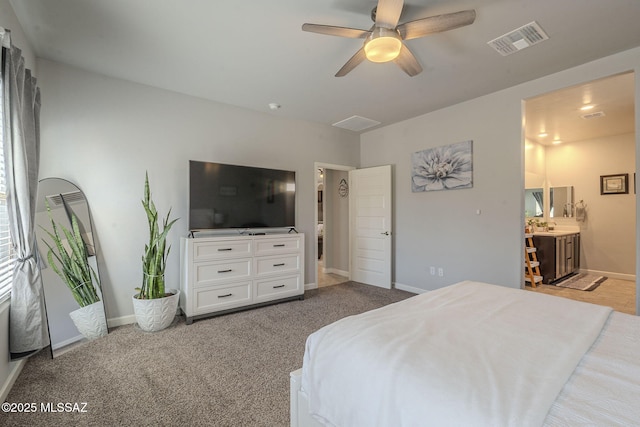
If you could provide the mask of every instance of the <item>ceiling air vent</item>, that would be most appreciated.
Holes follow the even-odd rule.
[[[506,56],[543,41],[549,38],[539,25],[538,23],[534,21],[517,29],[488,42],[491,47],[503,56]]]
[[[353,116],[335,123],[331,126],[342,128],[353,131],[357,132],[379,125],[381,122],[355,115]]]
[[[584,119],[590,119],[600,117],[604,117],[605,115],[606,114],[602,111],[596,111],[598,112],[593,112],[585,114],[581,116]]]

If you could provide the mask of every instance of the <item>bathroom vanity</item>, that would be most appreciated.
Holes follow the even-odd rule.
[[[548,232],[538,232],[534,233],[533,240],[534,244],[537,249],[537,256],[540,263],[540,271],[543,278],[542,283],[547,284],[551,284],[579,270],[580,260],[580,233],[574,232],[550,231]]]

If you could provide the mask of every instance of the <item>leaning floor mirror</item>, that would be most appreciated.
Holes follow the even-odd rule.
[[[39,253],[52,356],[55,357],[83,343],[106,335],[108,331],[97,262],[96,249],[89,206],[84,193],[74,184],[61,178],[46,178],[39,181],[36,208],[36,234]]]

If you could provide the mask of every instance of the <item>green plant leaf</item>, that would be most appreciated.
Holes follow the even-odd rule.
[[[144,247],[144,251],[142,257],[142,267],[143,275],[142,286],[135,289],[139,291],[138,298],[143,299],[150,299],[161,298],[165,296],[165,287],[164,276],[166,263],[170,249],[166,243],[167,236],[171,228],[178,219],[170,220],[171,208],[162,221],[162,230],[159,225],[159,215],[151,196],[148,174],[146,171],[143,199],[142,204],[147,218],[149,234],[149,241]]]
[[[46,209],[52,226],[52,232],[41,227],[53,242],[53,246],[43,238],[43,241],[48,248],[47,259],[48,263],[69,289],[77,303],[82,307],[100,301],[95,288],[93,281],[94,277],[99,285],[95,271],[92,278],[92,269],[88,263],[88,253],[80,232],[76,216],[72,212],[72,231],[61,225],[57,225],[53,219],[48,201],[45,200]],[[65,249],[62,236],[69,245],[69,250]]]

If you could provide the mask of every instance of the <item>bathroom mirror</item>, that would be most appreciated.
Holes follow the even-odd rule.
[[[544,209],[544,195],[543,188],[529,188],[525,190],[525,217],[529,218],[538,217],[543,217]]]
[[[108,331],[96,256],[96,248],[89,207],[84,193],[75,185],[67,180],[56,178],[47,178],[39,181],[36,205],[36,235],[39,254],[52,356],[55,357],[80,344],[106,335]],[[95,272],[90,283],[85,283],[84,287],[76,290],[84,297],[75,297],[70,288],[49,264],[48,258],[49,248],[45,241],[54,249],[54,253],[59,253],[55,242],[47,232],[53,232],[52,218],[56,225],[61,245],[70,253],[75,241],[86,249],[88,265]],[[81,238],[68,240],[61,227],[73,232],[72,219],[75,215]],[[61,263],[54,257],[54,262],[60,270]],[[47,211],[47,204],[50,206],[51,218]]]
[[[562,187],[550,187],[550,217],[554,218],[565,217],[574,217],[574,192],[572,186],[566,186]]]

